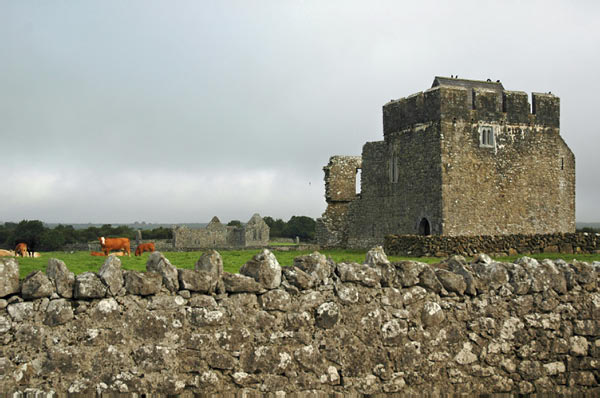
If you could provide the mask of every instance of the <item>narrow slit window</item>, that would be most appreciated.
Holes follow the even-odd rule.
[[[398,167],[398,157],[396,154],[392,154],[390,161],[390,182],[393,183],[397,183],[398,181],[398,176],[399,172]]]

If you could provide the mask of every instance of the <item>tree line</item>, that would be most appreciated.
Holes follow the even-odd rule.
[[[31,251],[55,251],[60,250],[66,245],[78,243],[86,243],[97,239],[102,236],[107,237],[126,237],[134,241],[136,235],[136,229],[126,225],[113,226],[109,224],[105,224],[99,227],[92,226],[84,229],[76,229],[71,225],[59,225],[53,228],[46,227],[41,220],[23,220],[18,223],[8,222],[0,225],[0,247],[7,249],[14,249],[17,243],[26,243]],[[268,216],[263,218],[270,229],[270,238],[289,238],[293,239],[297,236],[304,241],[314,241],[316,220],[305,216],[293,216],[286,222],[281,219],[274,219]],[[172,239],[172,228],[159,227],[149,230],[144,230],[142,234],[143,240],[154,239]],[[233,220],[227,224],[233,226],[242,226],[241,221]]]
[[[9,249],[14,249],[17,244],[22,242],[27,244],[31,251],[53,251],[60,250],[66,245],[77,243],[85,243],[95,240],[99,237],[103,236],[108,237],[126,237],[134,240],[136,236],[136,230],[126,225],[114,226],[107,224],[97,227],[92,226],[84,229],[76,229],[70,225],[59,225],[53,228],[49,228],[44,225],[42,221],[36,220],[23,220],[19,223],[7,222],[0,226],[0,246]],[[142,235],[144,239],[168,239],[172,238],[172,230],[169,228],[160,227],[150,230],[145,230]]]
[[[294,239],[298,237],[303,241],[314,241],[315,237],[315,233],[316,221],[310,217],[304,216],[293,216],[286,222],[281,219],[274,219],[268,216],[263,218],[263,219],[270,229],[270,238],[289,238]]]

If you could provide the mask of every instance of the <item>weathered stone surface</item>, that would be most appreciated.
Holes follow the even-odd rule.
[[[223,279],[225,290],[229,293],[257,293],[264,289],[261,284],[260,284],[251,277],[238,274],[233,274],[226,272],[223,275]]]
[[[21,291],[22,297],[27,300],[36,299],[34,298],[50,297],[55,291],[54,285],[42,271],[32,271],[24,280],[22,284]]]
[[[121,291],[123,287],[124,280],[123,276],[123,272],[121,268],[121,262],[118,257],[113,255],[109,255],[103,264],[98,274],[101,280],[105,283],[108,288],[107,294],[114,296],[118,295]]]
[[[191,312],[191,316],[190,321],[193,325],[200,326],[217,326],[222,324],[225,320],[226,316],[225,312],[217,309],[213,310],[205,308],[193,308]]]
[[[396,268],[397,274],[397,280],[401,287],[408,287],[416,285],[419,283],[419,276],[426,266],[426,264],[413,261],[402,261],[394,264]]]
[[[315,252],[308,255],[296,257],[294,260],[294,266],[311,276],[317,284],[321,284],[327,282],[330,276],[333,271],[332,266],[324,255],[317,252]]]
[[[309,289],[315,284],[315,279],[310,275],[305,272],[301,269],[295,266],[290,266],[288,267],[283,267],[282,270],[284,276],[287,282],[301,290]]]
[[[221,255],[215,250],[211,249],[203,253],[199,260],[195,263],[195,270],[208,272],[214,274],[219,277],[223,274],[224,270],[223,265],[223,261]]]
[[[6,316],[1,316],[0,314],[0,334],[3,334],[9,331],[11,331],[10,330],[12,326],[10,318]]]
[[[74,316],[73,310],[71,304],[68,300],[64,299],[58,299],[56,300],[51,300],[46,310],[45,318],[43,323],[49,326],[53,326],[60,325],[66,323],[71,320]]]
[[[211,296],[205,295],[195,295],[189,299],[188,304],[192,307],[196,307],[215,308],[217,307],[217,303],[215,299]]]
[[[333,327],[340,319],[340,311],[338,306],[333,302],[328,302],[320,305],[316,310],[315,315],[315,319],[316,325],[324,329],[328,329]]]
[[[26,301],[16,294],[0,303],[0,391],[18,391],[23,385],[34,385],[43,390],[97,392],[159,392],[165,395],[240,392],[241,387],[271,395],[311,390],[339,394],[378,394],[394,392],[409,395],[446,393],[479,395],[499,392],[518,394],[553,392],[561,394],[594,393],[598,390],[597,373],[600,368],[600,292],[589,277],[590,268],[578,263],[575,268],[563,261],[521,261],[516,272],[524,271],[530,281],[528,292],[516,295],[508,278],[489,278],[496,287],[478,287],[475,295],[461,295],[426,281],[436,268],[463,278],[449,269],[461,269],[448,263],[419,267],[416,286],[370,287],[333,276],[304,290],[283,287],[266,290],[251,277],[228,274],[241,286],[249,282],[257,292],[233,292],[210,295],[187,290],[184,296],[163,291],[149,296],[134,294],[96,299],[43,298]],[[554,276],[573,273],[564,294]],[[465,264],[457,259],[462,267],[486,266],[486,276],[494,264]],[[152,273],[158,287],[163,277]],[[513,269],[511,264],[498,264],[501,269]]]
[[[19,292],[19,266],[17,260],[13,258],[4,258],[0,258],[0,298]]]
[[[454,273],[443,269],[439,269],[435,272],[438,279],[446,290],[450,292],[454,292],[463,295],[467,287],[464,278],[460,275]]]
[[[442,309],[438,303],[434,302],[426,302],[422,310],[421,319],[423,323],[426,327],[438,326],[444,321],[445,317],[444,313]]]
[[[35,313],[34,308],[33,302],[19,302],[12,304],[8,305],[7,309],[8,313],[11,317],[14,322],[21,322],[32,319]]]
[[[340,301],[345,304],[353,304],[359,302],[359,295],[358,291],[355,286],[344,284],[337,284],[335,287],[336,294]]]
[[[337,266],[337,272],[339,273],[340,279],[344,282],[349,282],[358,283],[364,286],[371,287],[380,286],[381,276],[377,271],[367,265],[354,263],[339,263]]]
[[[376,246],[368,251],[366,255],[365,264],[373,268],[377,269],[381,277],[381,284],[384,286],[391,286],[394,284],[396,276],[396,270],[395,266],[391,264],[386,255],[384,251],[382,246]]]
[[[276,289],[281,283],[282,270],[275,256],[268,249],[263,249],[263,251],[254,256],[254,257],[240,268],[240,274],[251,277],[265,288],[268,289]]]
[[[147,271],[155,272],[161,275],[163,279],[163,284],[170,292],[175,292],[179,289],[178,274],[177,270],[163,254],[157,251],[151,253],[147,261],[146,267]]]
[[[442,292],[443,288],[434,271],[429,265],[423,264],[422,270],[418,276],[418,285],[425,288],[432,290],[438,294]]]
[[[193,292],[210,293],[214,293],[216,289],[218,274],[206,271],[193,270],[187,269],[178,269],[179,281],[179,287]]]
[[[461,256],[451,256],[447,261],[448,266],[448,270],[463,277],[466,284],[465,294],[466,293],[473,296],[477,295],[477,283],[472,273],[468,268],[466,260]],[[480,262],[487,261],[487,257],[486,259],[480,261]]]
[[[291,295],[284,290],[279,289],[275,289],[269,291],[263,295],[259,296],[259,302],[264,310],[271,311],[275,310],[282,311],[287,311],[291,306]]]
[[[473,258],[472,263],[487,265],[491,264],[492,262],[492,260],[490,256],[484,253],[477,253]]]
[[[479,262],[472,264],[472,267],[479,278],[480,278],[481,282],[478,287],[485,290],[490,289],[496,289],[509,282],[509,277],[508,272],[502,263],[494,262],[488,264]]]
[[[368,251],[366,255],[365,264],[366,264],[372,267],[376,267],[382,264],[391,264],[387,257],[382,246],[376,246]]]
[[[159,293],[162,286],[163,277],[159,273],[153,272],[140,272],[131,270],[124,273],[124,279],[126,292],[130,294],[142,296],[154,295]]]
[[[79,299],[87,299],[102,298],[106,296],[108,288],[101,280],[99,276],[95,273],[91,272],[87,272],[77,275],[75,280],[74,291],[74,298]]]
[[[182,297],[177,295],[174,296],[170,295],[154,295],[156,296],[151,296],[148,305],[148,310],[176,310],[182,307],[186,304],[186,300]]]
[[[55,258],[49,258],[46,269],[46,275],[54,285],[58,294],[62,297],[67,298],[72,298],[75,280],[75,276],[73,272],[70,272],[63,261]]]

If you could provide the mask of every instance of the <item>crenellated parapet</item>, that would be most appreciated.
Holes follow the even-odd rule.
[[[560,99],[553,94],[533,93],[531,106],[525,92],[483,87],[468,87],[444,85],[439,85],[425,91],[417,93],[407,97],[391,101],[383,106],[383,116],[384,136],[410,128],[416,125],[442,121],[468,120],[479,121],[496,121],[511,124],[527,124],[558,128],[560,124]]]

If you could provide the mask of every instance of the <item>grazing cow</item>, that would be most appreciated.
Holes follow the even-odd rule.
[[[155,244],[151,242],[152,243],[145,243],[138,245],[135,252],[135,256],[141,256],[142,253],[146,251],[149,252],[154,252],[155,250]]]
[[[18,243],[16,246],[15,251],[15,255],[18,256],[25,257],[27,256],[28,258],[29,254],[27,248],[27,244],[25,243]]]
[[[124,250],[130,257],[130,240],[127,238],[109,238],[101,237],[97,239],[99,239],[101,246],[102,250],[106,256],[109,254],[111,250]]]

